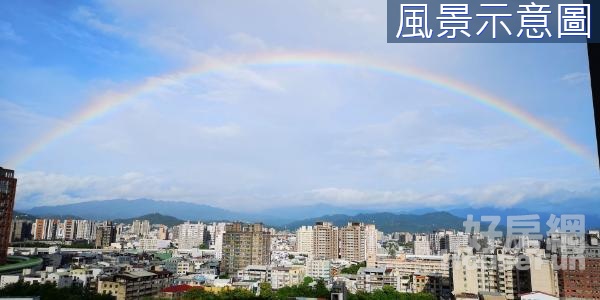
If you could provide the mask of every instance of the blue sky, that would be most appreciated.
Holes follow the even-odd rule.
[[[147,198],[190,201],[239,210],[258,210],[275,206],[322,203],[369,208],[390,208],[534,205],[542,199],[565,202],[573,198],[594,200],[600,195],[598,165],[571,153],[558,143],[500,113],[457,94],[421,82],[353,67],[309,66],[247,67],[191,78],[164,89],[141,95],[59,138],[15,168],[19,177],[17,208],[116,198]],[[104,92],[125,90],[147,79],[215,59],[273,52],[327,51],[366,57],[396,65],[411,65],[473,85],[519,106],[596,153],[591,94],[585,44],[386,44],[386,1],[315,1],[179,1],[177,5],[164,1],[20,2],[0,5],[0,125],[7,133],[0,143],[0,160],[2,164]]]

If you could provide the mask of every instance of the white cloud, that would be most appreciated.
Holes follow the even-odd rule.
[[[122,198],[129,199],[152,197],[156,199],[164,199],[175,200],[188,195],[177,187],[168,183],[165,177],[151,176],[136,172],[130,172],[117,176],[70,176],[56,173],[36,172],[18,173],[18,189],[16,206],[25,208],[43,205],[56,205],[93,200],[102,200]]]
[[[235,124],[229,124],[221,126],[202,126],[198,127],[198,131],[202,136],[211,137],[223,138],[234,137],[240,134],[241,130],[239,126]]]
[[[275,92],[282,92],[286,89],[276,80],[266,77],[248,69],[240,68],[233,68],[235,69],[230,69],[223,75],[233,82],[237,84],[246,82],[252,86],[255,86],[268,91]]]
[[[434,113],[426,109],[413,109],[400,112],[391,119],[376,123],[369,124],[356,129],[346,135],[340,142],[340,148],[345,149],[350,149],[349,153],[354,153],[364,156],[369,154],[375,157],[391,156],[393,152],[397,154],[416,153],[426,154],[423,149],[434,147],[441,149],[451,146],[466,150],[483,150],[488,151],[510,147],[521,142],[531,142],[534,137],[532,132],[515,124],[506,123],[502,124],[486,124],[478,127],[445,119],[444,114]],[[381,151],[383,149],[396,149],[393,151],[387,150]]]
[[[117,26],[113,24],[106,22],[102,21],[90,8],[83,6],[79,6],[72,14],[72,19],[83,24],[101,32],[109,34],[127,35],[124,30]]]
[[[590,76],[589,73],[585,72],[576,72],[572,73],[568,73],[561,77],[561,80],[571,84],[586,82],[590,80]]]
[[[377,15],[376,15],[364,8],[358,7],[354,7],[356,8],[348,8],[342,9],[342,13],[343,17],[351,21],[355,21],[368,23],[372,23],[376,22],[380,20]]]
[[[260,51],[264,51],[268,49],[268,47],[264,40],[246,33],[238,32],[230,35],[230,39],[242,47],[249,50]]]
[[[451,207],[471,207],[475,208],[484,207],[509,208],[522,205],[557,203],[565,203],[576,198],[582,198],[591,200],[600,197],[600,186],[597,182],[570,180],[517,179],[496,184],[450,190],[446,192],[427,193],[410,190],[392,190],[388,191],[366,190],[360,190],[349,188],[339,188],[331,187],[312,190],[300,196],[291,197],[299,204],[314,203],[329,203],[340,206],[368,209],[397,208],[433,208],[442,210]]]
[[[48,170],[80,175],[60,175],[50,172],[25,175],[25,198],[46,204],[117,197],[145,197],[188,200],[211,199],[209,204],[220,203],[234,207],[261,203],[268,205],[279,196],[299,203],[328,199],[340,205],[417,205],[423,203],[447,205],[462,201],[470,205],[498,201],[512,205],[530,197],[550,194],[558,188],[541,184],[491,185],[462,190],[455,189],[466,182],[489,183],[510,177],[534,174],[549,163],[580,171],[579,165],[572,164],[570,154],[555,156],[556,145],[540,141],[539,135],[503,116],[465,100],[463,95],[423,82],[352,66],[282,64],[274,66],[243,66],[244,59],[256,53],[322,51],[364,54],[400,66],[410,62],[443,77],[468,78],[484,88],[485,81],[478,81],[479,73],[493,69],[498,78],[513,78],[501,68],[485,45],[385,45],[385,2],[345,1],[274,2],[273,6],[261,7],[249,2],[238,3],[183,1],[176,5],[150,0],[146,1],[111,1],[100,3],[102,10],[83,6],[76,9],[70,17],[79,24],[73,33],[93,46],[98,32],[115,35],[161,58],[165,68],[179,69],[209,63],[235,65],[217,72],[206,72],[180,81],[164,77],[165,86],[141,94],[78,128],[43,151],[28,167],[32,170]],[[509,96],[514,92],[507,83],[490,79],[491,85]],[[509,59],[525,48],[494,47],[495,51],[506,51]],[[1,117],[16,119],[27,111],[10,111]],[[580,81],[583,75],[576,73],[563,77],[565,81]],[[536,160],[552,151],[552,160]],[[123,84],[110,83],[118,93]],[[37,135],[27,135],[27,140],[34,141]],[[15,121],[10,126],[23,130]],[[225,11],[230,18],[222,19]]]
[[[14,29],[10,23],[2,21],[0,21],[0,40],[11,41],[9,42],[19,43],[23,43],[24,39],[16,33]]]
[[[289,205],[308,205],[322,203],[343,207],[352,207],[366,210],[434,208],[440,210],[459,207],[487,207],[506,208],[555,203],[565,203],[574,199],[595,199],[600,196],[600,184],[594,181],[571,180],[516,179],[495,184],[468,187],[443,191],[419,191],[408,188],[395,190],[363,189],[340,187],[323,187],[296,193],[259,193],[255,191],[233,190],[227,194],[211,191],[205,188],[209,185],[197,182],[200,178],[193,175],[188,178],[171,176],[167,173],[160,175],[151,175],[139,172],[126,172],[117,176],[81,176],[42,172],[24,172],[18,174],[17,208],[26,208],[42,205],[54,205],[93,200],[149,198],[159,200],[188,201],[222,207],[238,211],[264,209]],[[206,174],[213,177],[217,174]]]

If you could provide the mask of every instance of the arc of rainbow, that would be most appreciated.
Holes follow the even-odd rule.
[[[307,52],[287,53],[265,53],[237,58],[228,58],[220,60],[214,60],[195,66],[175,72],[156,77],[150,77],[134,86],[119,92],[110,92],[97,97],[90,100],[88,104],[34,142],[8,160],[7,165],[15,167],[42,150],[54,141],[74,130],[83,124],[106,113],[112,109],[134,99],[138,95],[151,91],[156,88],[166,86],[183,81],[193,76],[218,72],[224,72],[245,67],[291,65],[329,65],[345,67],[355,67],[412,79],[424,82],[464,96],[510,117],[515,120],[561,144],[568,150],[577,155],[590,160],[597,165],[597,157],[589,150],[572,139],[557,129],[511,103],[454,79],[442,76],[409,66],[397,66],[359,56],[338,53],[318,52]]]

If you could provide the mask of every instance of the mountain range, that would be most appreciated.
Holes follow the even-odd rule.
[[[154,224],[163,224],[171,226],[183,223],[185,220],[194,221],[234,221],[261,222],[279,228],[295,229],[304,225],[312,225],[317,221],[330,221],[336,225],[341,226],[349,222],[355,222],[375,223],[383,232],[404,231],[430,231],[437,228],[458,229],[462,228],[463,219],[445,212],[435,212],[422,215],[418,214],[397,214],[385,212],[368,212],[347,208],[338,208],[334,206],[314,206],[277,208],[264,211],[259,214],[239,213],[206,205],[184,202],[160,201],[148,199],[126,200],[118,200],[93,201],[54,206],[42,206],[20,211],[21,215],[42,217],[77,216],[72,218],[103,220],[113,220],[120,223],[132,223],[134,219],[147,220]],[[322,212],[334,212],[323,216]]]
[[[114,219],[113,221],[118,224],[120,223],[127,224],[132,224],[134,220],[147,220],[151,224],[162,224],[170,227],[184,223],[184,221],[175,217],[163,215],[159,213],[153,213],[137,217],[124,219]]]
[[[462,222],[471,213],[476,221],[485,215],[501,217],[500,226],[505,227],[508,216],[539,214],[540,232],[547,232],[546,221],[550,218],[552,207],[542,207],[537,210],[531,210],[527,208],[520,208],[500,209],[491,207],[475,208],[454,208],[443,211],[438,211],[431,209],[421,209],[407,212],[399,209],[391,209],[386,212],[318,204],[306,206],[293,206],[273,208],[257,213],[241,213],[207,205],[177,201],[163,201],[148,199],[140,199],[132,200],[116,199],[114,200],[93,201],[53,206],[40,206],[18,211],[24,216],[51,217],[66,217],[101,220],[120,220],[124,223],[130,223],[134,219],[150,219],[152,223],[177,224],[187,220],[192,221],[235,221],[260,222],[280,228],[295,229],[304,225],[311,225],[318,221],[329,221],[339,226],[351,221],[370,223],[375,223],[379,229],[385,232],[402,231],[419,232],[425,232],[440,228],[449,229],[464,229]],[[588,229],[600,227],[600,217],[593,214],[586,214],[585,224]],[[558,217],[565,213],[578,213],[577,209],[582,206],[577,205],[567,210],[568,207],[556,207],[554,214]]]
[[[28,209],[19,209],[21,213],[37,216],[51,217],[68,215],[75,216],[85,219],[93,219],[97,220],[138,218],[141,216],[156,213],[175,217],[179,219],[192,221],[199,220],[207,221],[236,220],[254,222],[260,221],[266,223],[279,226],[301,219],[317,217],[329,214],[344,214],[353,215],[366,211],[364,210],[338,207],[324,204],[318,204],[307,206],[294,206],[271,208],[258,213],[240,213],[207,205],[177,201],[164,201],[149,199],[139,199],[133,200],[116,199],[112,200],[102,200],[52,206],[39,206]]]
[[[39,216],[64,215],[72,215],[87,219],[103,220],[110,219],[124,219],[138,217],[144,215],[156,213],[172,216],[184,220],[204,220],[208,221],[229,220],[245,220],[252,221],[246,215],[207,205],[197,204],[188,202],[162,201],[147,199],[126,200],[120,199],[108,200],[92,201],[61,205],[53,206],[40,206],[25,210],[19,210],[24,213]]]
[[[325,221],[333,223],[336,226],[344,226],[349,222],[359,222],[375,224],[378,230],[388,233],[400,231],[409,232],[430,232],[437,229],[458,230],[463,229],[463,219],[446,212],[435,212],[421,215],[413,214],[377,213],[364,213],[351,216],[342,214],[324,216],[315,218],[311,218],[293,222],[286,225],[286,229],[294,230],[302,226],[313,225],[318,221]]]

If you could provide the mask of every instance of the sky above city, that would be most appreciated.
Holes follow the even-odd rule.
[[[586,47],[582,44],[386,44],[386,1],[176,1],[112,1],[83,2],[59,1],[19,1],[0,4],[0,127],[4,131],[0,144],[0,166],[14,169],[19,180],[16,208],[72,203],[93,200],[147,198],[200,203],[236,210],[258,210],[280,206],[324,203],[362,208],[475,207],[483,206],[508,207],[545,200],[562,201],[599,199],[600,185]],[[472,97],[466,91],[436,83],[422,73],[469,86],[514,107],[571,141],[571,145],[524,121]]]

